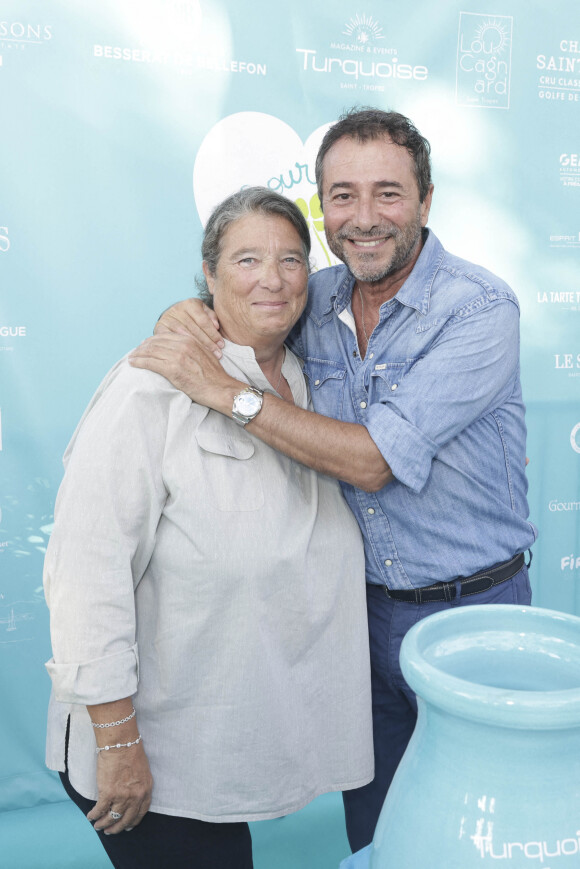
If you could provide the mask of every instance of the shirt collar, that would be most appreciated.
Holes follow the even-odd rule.
[[[253,347],[236,344],[224,338],[223,356],[221,361],[224,368],[231,376],[247,381],[251,385],[270,393],[277,394],[263,373],[256,359]],[[283,375],[290,387],[296,405],[303,408],[307,408],[309,399],[302,371],[302,366],[298,359],[286,345],[284,358],[281,370]]]
[[[426,229],[423,247],[412,271],[394,298],[400,303],[413,308],[425,316],[429,309],[431,289],[435,277],[442,263],[445,252],[440,242],[431,230]],[[329,312],[333,305],[338,314],[351,304],[352,293],[355,283],[355,278],[345,266],[344,277],[330,298]]]
[[[257,365],[254,349],[250,346],[247,346],[236,344],[227,339],[222,337],[224,344],[223,352],[225,356],[241,361],[253,363]]]

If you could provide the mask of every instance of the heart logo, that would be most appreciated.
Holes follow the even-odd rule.
[[[275,116],[257,112],[240,112],[228,116],[217,123],[208,133],[201,144],[195,160],[193,175],[193,187],[195,202],[201,220],[204,225],[213,208],[228,195],[246,186],[265,186],[286,196],[297,204],[308,222],[312,241],[311,261],[314,270],[341,262],[330,252],[326,241],[322,211],[316,189],[314,169],[316,155],[322,139],[330,124],[319,127],[303,142],[293,128]]]

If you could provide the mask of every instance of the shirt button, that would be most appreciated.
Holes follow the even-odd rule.
[[[360,407],[364,409],[365,408],[367,407],[367,403],[365,401],[361,401],[360,403]]]
[[[397,385],[396,383],[392,385],[391,388],[392,391],[396,390],[398,387],[398,383]]]
[[[369,355],[369,358],[373,359],[372,358],[374,357],[374,353],[372,351]]]
[[[315,381],[315,385],[319,385],[320,384],[320,380],[318,379],[316,380]]]
[[[367,509],[368,514],[373,515],[375,512],[374,508],[371,507]]]
[[[386,559],[384,563],[385,565],[385,566],[389,567],[392,566],[392,561],[390,559]]]

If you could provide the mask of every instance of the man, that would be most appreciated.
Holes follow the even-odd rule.
[[[269,393],[258,398],[246,417],[249,432],[306,465],[341,480],[345,496],[360,525],[365,540],[369,625],[373,678],[373,708],[376,774],[373,783],[344,795],[348,836],[354,851],[370,843],[386,792],[416,722],[416,699],[402,677],[398,660],[402,637],[416,621],[438,610],[475,603],[530,603],[531,595],[524,554],[534,541],[537,531],[527,520],[524,411],[519,376],[519,312],[516,297],[503,281],[481,268],[448,254],[427,225],[432,196],[429,145],[407,118],[397,113],[366,110],[348,113],[327,131],[316,160],[316,175],[329,247],[345,265],[324,269],[311,277],[308,307],[293,336],[293,348],[303,358],[316,413],[301,410]],[[244,384],[227,376],[213,355],[211,316],[197,301],[170,310],[160,323],[176,330],[191,322],[191,310],[203,328],[191,327],[198,341],[179,334],[162,334],[143,343],[132,363],[162,373],[195,400],[229,416]],[[284,287],[273,267],[266,289],[283,305]]]

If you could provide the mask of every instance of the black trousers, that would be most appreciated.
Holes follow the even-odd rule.
[[[187,818],[148,812],[140,823],[130,831],[112,835],[96,832],[115,869],[253,869],[251,834],[247,823],[213,823]],[[71,785],[67,769],[66,773],[58,773],[68,795],[85,815],[95,806],[94,801],[84,798]]]

